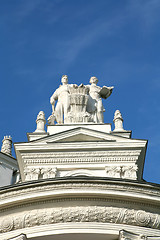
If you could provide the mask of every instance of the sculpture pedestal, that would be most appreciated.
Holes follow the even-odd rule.
[[[47,128],[47,133],[50,135],[66,131],[73,129],[83,127],[81,128],[86,128],[102,132],[107,133],[111,133],[111,125],[110,123],[106,124],[98,124],[90,123],[92,124],[86,123],[78,124],[74,123],[76,124],[66,124],[48,125]]]

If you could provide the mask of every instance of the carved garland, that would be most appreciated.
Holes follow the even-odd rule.
[[[58,223],[77,222],[93,222],[110,223],[114,223],[131,225],[145,227],[149,228],[160,229],[160,215],[156,214],[153,214],[140,210],[137,211],[123,208],[119,208],[95,206],[90,206],[88,207],[72,207],[64,208],[60,207],[60,208],[47,209],[33,210],[22,215],[10,216],[4,217],[0,219],[0,233],[2,233],[18,229],[36,226],[43,225]]]

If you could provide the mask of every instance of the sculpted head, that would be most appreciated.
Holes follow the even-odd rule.
[[[63,75],[61,79],[61,82],[67,84],[68,82],[68,76],[67,75]]]
[[[90,78],[90,84],[94,83],[97,84],[98,83],[98,79],[94,76]]]

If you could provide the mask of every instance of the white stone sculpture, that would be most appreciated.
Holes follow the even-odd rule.
[[[75,84],[68,84],[68,79],[67,75],[63,75],[61,80],[62,84],[53,94],[50,99],[50,103],[52,104],[52,115],[48,119],[49,124],[53,126],[55,119],[58,124],[69,123],[84,123],[88,122],[97,123],[102,123],[104,122],[103,118],[103,114],[104,110],[102,102],[102,98],[107,99],[111,94],[114,87],[108,87],[104,86],[102,87],[97,86],[98,80],[96,77],[91,77],[90,81],[91,85],[85,85],[81,84],[79,87]],[[56,108],[55,105],[56,100],[57,101]]]
[[[91,114],[86,111],[86,109],[89,97],[89,91],[88,87],[81,84],[80,86],[74,85],[72,85],[69,89],[69,94],[68,96],[69,100],[68,100],[70,108],[69,107],[69,111],[67,115],[67,118],[65,119],[67,123],[80,123],[93,122],[93,120]]]
[[[4,140],[3,138],[2,143],[1,152],[2,152],[8,155],[12,156],[12,151],[11,153],[12,147],[12,137],[10,136],[4,136]]]
[[[90,113],[92,113],[93,117],[95,123],[104,123],[103,113],[105,110],[102,103],[102,98],[107,99],[111,94],[114,87],[109,87],[103,86],[102,88],[98,86],[97,87],[98,79],[95,77],[91,77],[90,80],[90,84],[92,85],[87,85],[87,86],[89,89],[89,97],[90,95],[87,106],[87,111]]]
[[[54,123],[53,122],[56,118],[57,123],[59,124],[63,124],[65,121],[67,117],[67,114],[69,110],[69,105],[68,98],[70,85],[68,83],[68,79],[67,75],[63,75],[61,80],[62,84],[53,94],[50,99],[50,102],[52,106],[52,114],[49,118],[50,123]],[[55,103],[57,99],[57,103],[55,108]],[[53,121],[52,119],[53,117]]]
[[[46,120],[45,119],[45,115],[43,111],[40,111],[38,115],[37,114],[36,124],[37,122],[37,127],[35,131],[36,132],[40,133],[44,133],[45,131],[44,127],[45,127]]]
[[[123,119],[120,111],[118,110],[116,110],[114,116],[113,123],[114,121],[115,129],[112,131],[118,131],[116,132],[123,131],[124,131],[123,124]]]

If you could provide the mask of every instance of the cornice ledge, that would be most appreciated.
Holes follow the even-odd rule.
[[[153,206],[155,207],[160,204],[160,188],[146,184],[139,183],[136,181],[120,181],[96,179],[94,180],[89,178],[83,179],[74,178],[74,179],[65,178],[60,180],[53,180],[49,179],[44,181],[38,181],[26,182],[22,184],[16,185],[11,188],[5,188],[1,190],[0,199],[0,208],[15,206],[20,204],[24,204],[27,202],[32,202],[41,200],[54,199],[58,198],[61,199],[74,197],[79,198],[83,195],[84,199],[89,197],[93,199],[109,199],[111,202],[114,198],[114,201],[129,202],[133,204],[137,204],[145,206]]]

